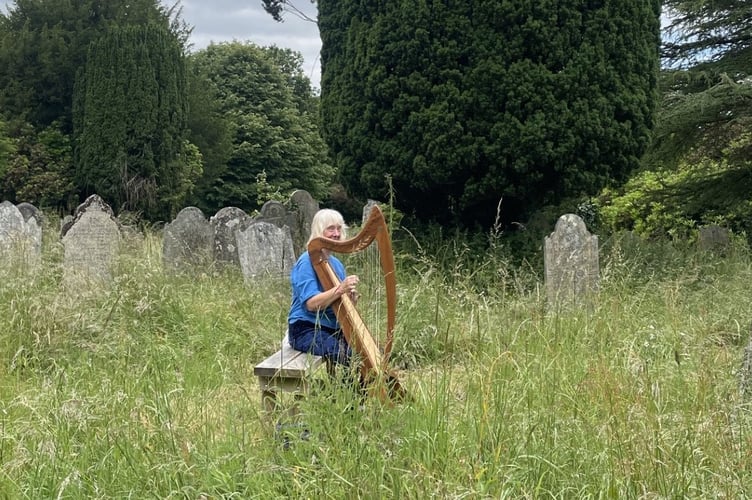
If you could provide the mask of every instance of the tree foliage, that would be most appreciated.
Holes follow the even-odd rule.
[[[674,231],[682,231],[694,225],[712,222],[752,233],[749,223],[752,203],[749,195],[752,178],[752,143],[749,136],[752,118],[752,23],[748,2],[721,0],[670,0],[663,3],[671,21],[665,29],[662,50],[664,68],[660,82],[662,97],[652,143],[644,159],[645,166],[662,181],[649,189],[637,188],[650,172],[643,172],[629,183],[623,193],[614,196],[615,206],[609,210],[623,214],[620,218],[633,225],[662,228],[666,232],[670,221],[676,221]],[[671,217],[662,220],[653,209],[641,216],[634,213],[627,215],[629,204],[620,202],[630,196],[639,197],[643,207],[659,207]]]
[[[322,131],[349,190],[357,196],[385,198],[390,187],[395,188],[398,207],[423,219],[490,225],[500,199],[504,199],[502,214],[506,221],[516,220],[539,206],[560,201],[562,197],[594,193],[608,183],[622,181],[637,166],[648,142],[656,101],[659,30],[659,2],[542,2],[482,0],[456,3],[403,1],[366,3],[353,0],[319,0],[319,26],[322,38]]]
[[[676,164],[689,156],[704,156],[718,158],[740,131],[747,129],[752,122],[752,79],[752,18],[748,2],[733,0],[700,0],[696,1],[670,0],[663,3],[672,21],[665,29],[662,50],[664,69],[661,85],[664,95],[656,129],[656,136],[649,156],[650,164]]]
[[[36,127],[46,127],[57,121],[66,133],[71,131],[73,87],[77,70],[85,65],[88,46],[113,26],[129,24],[139,25],[151,22],[164,22],[184,44],[190,31],[179,18],[178,4],[166,9],[159,0],[74,0],[70,1],[50,0],[16,0],[9,7],[7,15],[0,13],[0,108],[6,117],[24,120]]]
[[[669,66],[693,67],[702,62],[740,59],[749,64],[752,45],[752,17],[749,2],[745,0],[664,0],[663,5],[671,22],[666,26],[662,50],[662,57]]]
[[[213,45],[191,56],[191,63],[195,69],[209,79],[219,102],[219,112],[227,118],[232,145],[224,167],[212,173],[215,178],[205,179],[203,195],[217,207],[234,206],[248,210],[258,208],[256,180],[260,174],[264,174],[267,182],[276,189],[286,192],[299,188],[308,190],[314,197],[320,198],[325,195],[333,175],[317,125],[315,100],[310,92],[310,82],[301,78],[299,55],[275,49],[264,49],[249,43],[233,42]]]
[[[71,208],[68,206],[76,202],[72,166],[72,149],[70,137],[61,130],[58,124],[54,123],[37,134],[31,124],[21,124],[20,129],[13,134],[17,138],[9,144],[13,146],[6,151],[5,166],[0,158],[0,199],[23,201],[32,201],[40,206],[61,209]]]
[[[77,77],[74,124],[76,143],[76,167],[77,181],[87,194],[96,193],[110,202],[115,208],[141,211],[149,218],[167,217],[177,212],[191,184],[190,178],[195,172],[185,171],[187,103],[185,64],[181,44],[164,25],[152,23],[142,26],[129,26],[113,28],[90,46],[85,68]]]

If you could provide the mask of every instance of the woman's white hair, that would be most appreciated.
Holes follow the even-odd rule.
[[[333,225],[337,225],[341,226],[341,240],[347,239],[346,231],[347,227],[342,216],[338,211],[331,209],[321,209],[314,215],[311,226],[311,232],[308,241],[309,242],[315,238],[322,236],[326,228]]]

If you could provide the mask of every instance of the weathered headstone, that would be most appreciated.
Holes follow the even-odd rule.
[[[236,233],[248,223],[249,218],[248,214],[241,209],[236,207],[225,207],[218,211],[209,221],[213,231],[213,255],[215,263],[222,265],[229,265],[240,266],[238,251]]]
[[[32,270],[37,269],[41,263],[42,253],[42,234],[43,216],[40,210],[32,204],[26,202],[22,202],[16,206],[24,218],[24,230],[26,235],[25,256],[25,261]]]
[[[288,214],[287,209],[283,203],[274,200],[270,200],[263,205],[258,216],[253,220],[271,223],[281,228],[288,225]]]
[[[549,236],[545,238],[544,259],[544,266],[547,300],[552,305],[567,303],[577,303],[588,298],[599,288],[599,271],[598,238],[588,232],[582,219],[574,214],[567,214],[560,217],[556,224],[554,232]]]
[[[111,209],[97,194],[91,196],[76,208],[72,221],[63,228],[62,241],[64,248],[63,278],[67,285],[76,286],[90,284],[94,282],[106,283],[112,279],[121,240],[120,229]]]
[[[310,234],[312,220],[314,216],[319,209],[319,204],[306,190],[296,190],[291,194],[289,202],[290,212],[288,216],[288,223],[293,241],[293,245],[296,255],[302,253],[306,248],[307,241]]]
[[[368,219],[370,215],[370,213],[373,207],[379,205],[379,204],[376,200],[368,199],[366,204],[363,209],[362,214],[362,224],[365,224]]]
[[[12,273],[25,272],[29,263],[29,258],[31,242],[29,241],[29,237],[23,215],[19,209],[13,204],[8,201],[3,201],[0,205],[0,265],[4,272]]]
[[[288,275],[295,261],[295,256],[290,232],[287,226],[281,227],[265,221],[255,221],[237,232],[238,251],[241,269],[246,281],[250,281],[254,278],[265,276],[283,276]]]
[[[172,222],[165,225],[163,236],[163,263],[165,270],[169,272],[182,271],[189,271],[199,268],[210,268],[212,262],[213,246],[213,229],[202,211],[196,207],[186,207],[178,213],[177,217]]]
[[[709,225],[700,228],[698,236],[698,246],[700,251],[709,252],[722,252],[728,249],[731,242],[730,231],[727,229],[717,225]]]

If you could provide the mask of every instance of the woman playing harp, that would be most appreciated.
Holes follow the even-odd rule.
[[[297,349],[325,356],[341,364],[348,364],[353,349],[360,355],[361,387],[368,383],[370,393],[376,395],[383,401],[404,398],[405,394],[394,372],[386,368],[391,350],[395,321],[396,297],[396,285],[394,263],[391,243],[383,214],[378,206],[373,206],[359,234],[351,239],[345,239],[343,234],[344,226],[341,215],[335,211],[323,210],[316,214],[306,252],[300,258],[290,278],[293,285],[293,301],[289,323],[291,345]],[[356,288],[360,280],[356,275],[346,276],[344,266],[332,253],[359,253],[375,242],[378,249],[379,259],[386,296],[386,310],[385,341],[382,346],[377,344],[355,306],[359,297]],[[301,282],[300,276],[308,276],[310,288],[307,293],[296,292],[297,283]],[[300,320],[295,312],[304,308],[309,316]]]
[[[305,250],[299,257],[291,272],[292,300],[288,318],[289,342],[294,349],[320,356],[336,364],[349,365],[352,351],[344,336],[332,304],[346,294],[355,302],[357,301],[357,286],[360,279],[355,275],[347,275],[344,266],[340,260],[333,256],[328,257],[330,263],[341,282],[336,286],[326,290],[316,275],[309,253]],[[346,227],[341,213],[330,209],[323,209],[314,214],[309,241],[322,236],[331,240],[341,241],[346,239]]]

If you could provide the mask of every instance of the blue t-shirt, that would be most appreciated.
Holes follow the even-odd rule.
[[[298,259],[291,272],[290,279],[292,290],[292,301],[287,323],[292,323],[301,320],[335,329],[339,327],[335,314],[332,308],[328,306],[325,310],[309,311],[305,304],[310,298],[324,291],[322,286],[317,277],[309,256],[308,252],[304,252]],[[344,280],[346,276],[344,266],[340,260],[330,255],[327,259],[340,280]]]

